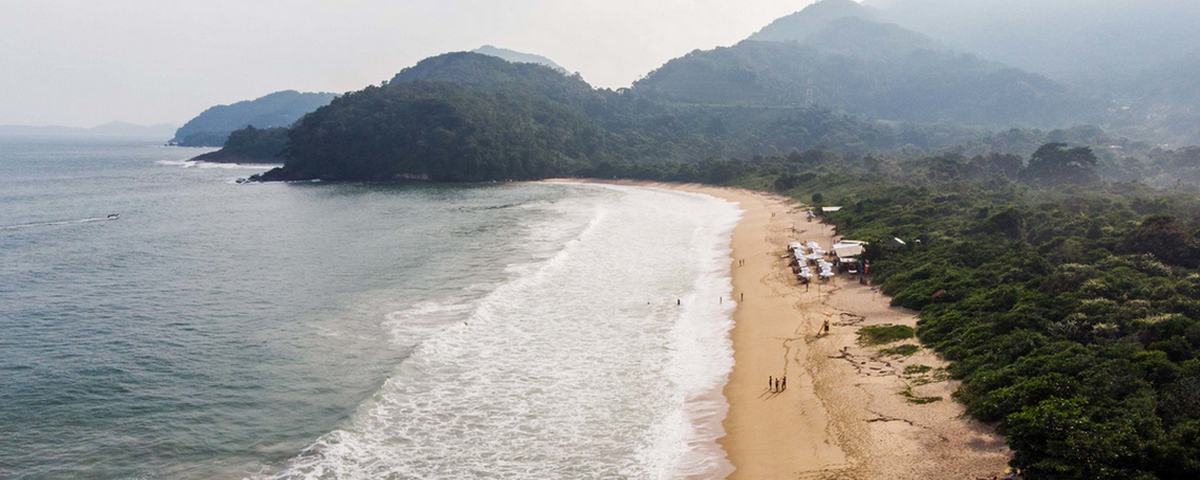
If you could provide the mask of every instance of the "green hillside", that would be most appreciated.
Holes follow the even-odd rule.
[[[565,76],[542,65],[511,63],[495,57],[463,52],[429,58],[401,72],[383,87],[371,87],[345,96],[303,118],[289,133],[285,166],[262,179],[384,180],[417,177],[446,181],[515,180],[574,174],[602,163],[661,162],[697,162],[713,156],[770,154],[825,145],[856,151],[874,151],[902,147],[900,129],[814,106],[701,106],[675,103],[637,90],[596,90],[578,77]]]
[[[251,125],[260,128],[289,127],[304,115],[330,102],[337,95],[332,93],[303,93],[289,90],[273,93],[253,100],[243,101],[228,105],[220,105],[209,108],[178,129],[171,143],[183,146],[222,146],[231,132]]]
[[[372,87],[345,95],[306,117],[290,132],[286,167],[268,175],[268,179],[311,179],[371,181],[388,181],[404,177],[426,178],[439,181],[523,180],[568,174],[603,145],[601,133],[576,111],[563,104],[536,97],[503,95],[468,89],[446,82],[414,81],[382,87]]]

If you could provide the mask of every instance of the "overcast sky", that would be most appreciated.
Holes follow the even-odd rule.
[[[280,90],[347,92],[381,81],[423,58],[451,51],[469,50],[488,44],[546,56],[599,87],[623,87],[670,59],[696,49],[735,44],[775,19],[803,8],[814,0],[290,0],[0,0],[0,124],[93,126],[115,120],[144,124],[184,122],[210,106],[249,99]]]

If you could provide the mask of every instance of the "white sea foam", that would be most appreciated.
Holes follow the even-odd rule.
[[[166,166],[177,166],[183,168],[218,169],[237,169],[264,170],[273,167],[281,166],[283,164],[246,164],[224,163],[210,162],[190,160],[159,160],[154,163]]]
[[[468,314],[474,305],[469,303],[443,304],[427,301],[416,304],[409,308],[387,314],[383,326],[391,335],[391,340],[393,344],[403,347],[411,348],[442,330],[455,321]]]
[[[514,277],[468,307],[426,302],[390,315],[386,323],[398,343],[421,339],[411,355],[343,428],[323,436],[275,474],[273,478],[410,478],[433,479],[492,478],[719,478],[730,469],[716,443],[727,406],[720,392],[733,363],[729,333],[734,302],[719,300],[732,292],[728,272],[729,235],[740,214],[734,205],[705,196],[628,187],[571,186],[566,188],[599,189],[600,194],[549,206],[573,220],[530,226],[527,245],[536,250],[554,242],[558,251],[547,259],[510,269]],[[468,319],[445,327],[446,318],[465,314]]]

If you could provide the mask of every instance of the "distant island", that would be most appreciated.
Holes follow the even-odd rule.
[[[330,102],[337,95],[332,93],[303,93],[291,90],[269,94],[255,99],[211,107],[186,123],[176,131],[170,143],[174,145],[196,147],[222,147],[231,132],[253,125],[259,128],[289,127],[304,115]]]

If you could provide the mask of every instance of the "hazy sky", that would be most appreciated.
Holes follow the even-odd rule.
[[[144,124],[184,122],[211,105],[231,103],[284,89],[343,92],[380,82],[423,58],[450,51],[470,50],[486,44],[547,56],[598,87],[623,87],[670,59],[695,49],[734,44],[777,18],[801,9],[814,0],[352,0],[330,1],[302,0],[0,0],[0,124],[92,126],[114,120]]]

